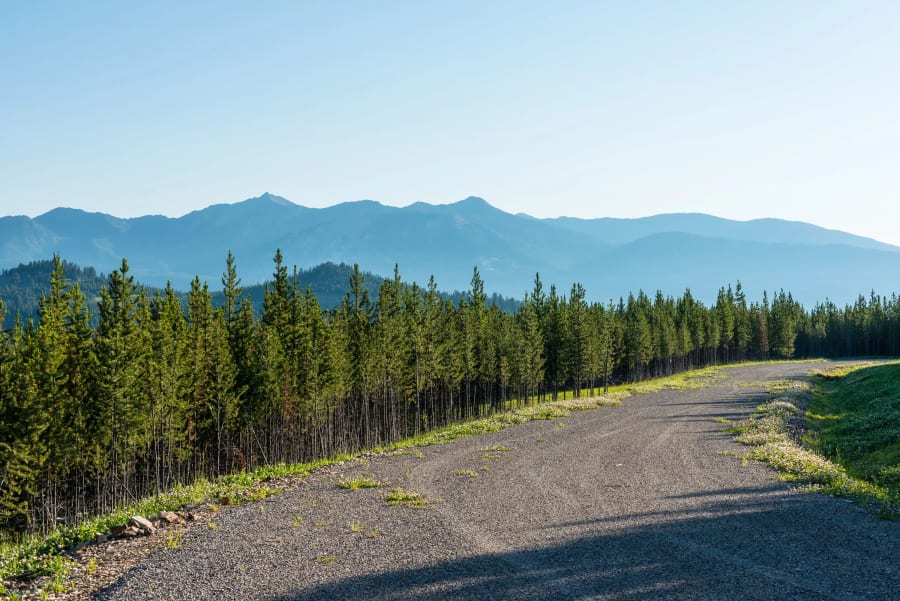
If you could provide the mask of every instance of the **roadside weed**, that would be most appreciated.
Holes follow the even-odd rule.
[[[495,446],[479,449],[483,452],[509,452],[514,449],[500,445],[495,445]]]
[[[367,475],[365,474],[358,477],[345,479],[337,481],[337,487],[345,489],[356,490],[366,488],[375,488],[380,486],[381,484]]]
[[[425,508],[429,503],[427,499],[419,493],[415,491],[407,490],[400,488],[394,488],[385,494],[385,499],[389,506],[402,506],[416,509]]]
[[[174,549],[178,548],[181,544],[183,539],[183,532],[181,528],[176,528],[178,529],[168,531],[166,538],[166,545],[168,549]]]
[[[477,472],[470,470],[463,469],[459,469],[454,471],[454,475],[465,476],[471,478],[477,478],[478,476]]]

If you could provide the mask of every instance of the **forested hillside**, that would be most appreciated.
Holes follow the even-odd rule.
[[[6,308],[6,320],[0,319],[0,327],[12,328],[17,317],[26,323],[31,319],[38,321],[41,295],[46,294],[54,267],[52,259],[32,262],[11,269],[0,271],[0,299],[4,300]],[[348,284],[354,268],[346,264],[324,263],[307,269],[299,269],[291,273],[292,279],[296,278],[301,288],[309,286],[323,308],[334,308],[340,305],[348,289]],[[63,262],[64,275],[69,283],[77,283],[85,296],[87,305],[92,315],[96,316],[101,287],[106,284],[106,278],[92,267],[81,267],[69,262]],[[267,283],[244,287],[243,293],[252,303],[257,315],[262,311]],[[494,293],[488,297],[488,304],[497,304],[503,311],[514,312],[518,306],[517,300]],[[385,278],[368,272],[362,272],[370,297],[375,299]],[[442,297],[450,299],[458,306],[465,293],[460,291],[441,292]],[[221,290],[211,291],[214,308],[222,307],[226,300]],[[186,306],[187,292],[175,290],[182,304]],[[151,287],[145,287],[149,297],[162,290]]]
[[[184,303],[172,287],[151,295],[136,285],[126,261],[106,279],[94,317],[82,287],[71,284],[64,262],[55,258],[48,291],[40,303],[40,318],[32,328],[21,324],[0,333],[0,530],[44,530],[183,483],[268,463],[302,461],[372,447],[448,423],[518,405],[529,405],[569,387],[579,394],[592,394],[607,381],[637,380],[705,365],[753,359],[817,356],[896,355],[900,349],[900,300],[872,295],[844,308],[825,303],[806,311],[785,290],[748,301],[739,284],[719,289],[716,302],[707,307],[687,291],[678,297],[638,292],[613,304],[587,303],[585,287],[576,282],[569,290],[546,289],[538,276],[513,314],[489,304],[478,269],[458,305],[441,296],[433,279],[425,287],[402,282],[398,273],[382,281],[375,301],[358,267],[350,270],[349,290],[336,308],[323,309],[315,294],[298,286],[278,252],[260,313],[244,293],[231,256],[225,266],[221,307],[214,306],[212,291],[196,277]]]
[[[0,272],[0,298],[6,303],[6,319],[2,323],[3,327],[11,328],[17,316],[25,322],[31,319],[38,319],[41,295],[47,293],[54,264],[53,260],[39,260]],[[309,286],[319,299],[323,307],[333,308],[339,305],[346,291],[352,267],[345,264],[325,263],[308,269],[298,269],[291,277],[296,277],[301,287]],[[106,278],[92,267],[82,267],[64,260],[63,267],[67,281],[78,284],[85,296],[87,304],[92,314],[96,315],[101,289],[106,283]],[[251,300],[257,313],[261,311],[263,304],[265,283],[246,287],[243,294]],[[364,274],[370,294],[376,296],[383,277],[366,272]],[[225,301],[222,291],[212,291],[214,308],[222,306]],[[185,305],[187,298],[187,293],[176,289],[176,294]],[[160,289],[146,286],[147,294],[152,297]]]
[[[55,263],[51,260],[42,260],[20,265],[15,268],[0,271],[0,298],[4,301],[6,309],[6,320],[0,319],[0,327],[11,328],[17,315],[25,322],[38,316],[41,296],[47,291]],[[63,272],[68,282],[78,284],[88,303],[95,308],[100,291],[106,281],[103,274],[98,274],[93,267],[83,268],[70,262],[62,262]]]

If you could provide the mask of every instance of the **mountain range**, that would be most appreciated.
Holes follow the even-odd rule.
[[[233,204],[218,204],[175,218],[154,215],[127,219],[62,207],[36,217],[14,216],[0,218],[0,269],[60,254],[65,260],[105,272],[116,269],[124,256],[139,282],[160,287],[170,280],[176,288],[185,289],[196,274],[217,288],[229,249],[234,253],[239,274],[246,285],[271,278],[275,250],[280,248],[287,264],[305,268],[327,262],[356,263],[369,272],[388,275],[397,263],[404,280],[425,283],[433,274],[442,290],[467,289],[475,266],[479,268],[488,291],[521,298],[539,272],[546,287],[553,283],[564,293],[576,280],[584,285],[591,300],[608,301],[640,289],[680,295],[687,288],[704,301],[712,301],[719,287],[740,281],[751,300],[761,297],[762,291],[787,290],[807,306],[828,299],[843,305],[872,290],[887,295],[900,288],[900,247],[802,222],[768,219],[734,221],[703,214],[678,213],[631,219],[538,218],[505,212],[474,196],[445,206],[418,202],[399,209],[369,200],[343,203],[326,208],[307,208],[270,193]]]

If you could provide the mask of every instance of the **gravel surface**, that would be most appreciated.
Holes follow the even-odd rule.
[[[356,460],[302,480],[294,491],[223,512],[208,526],[191,530],[177,549],[162,548],[100,595],[100,599],[187,599],[295,601],[317,599],[785,599],[896,599],[900,590],[900,523],[880,520],[847,501],[800,491],[798,487],[775,479],[772,470],[723,453],[745,452],[714,418],[741,419],[765,393],[747,383],[805,374],[822,365],[795,363],[726,369],[727,379],[702,389],[660,392],[631,397],[621,406],[578,412],[557,420],[536,422],[403,455]],[[384,497],[394,486],[418,492],[430,502],[423,508],[391,507]],[[378,488],[350,490],[337,487],[336,480],[365,474],[382,483]]]

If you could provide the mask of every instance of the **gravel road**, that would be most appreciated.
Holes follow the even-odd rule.
[[[191,531],[177,549],[162,549],[101,594],[100,599],[209,599],[213,600],[464,599],[897,599],[900,595],[900,523],[880,520],[847,501],[800,491],[797,486],[775,480],[772,470],[723,453],[747,451],[732,441],[715,418],[742,419],[765,393],[749,383],[802,375],[822,365],[791,363],[725,369],[728,378],[703,389],[661,392],[630,397],[621,407],[604,407],[552,421],[533,422],[494,434],[461,439],[447,445],[422,448],[419,453],[350,462],[304,479],[295,491],[221,512],[214,525]],[[431,501],[424,509],[388,506],[383,497],[393,486],[416,491]],[[336,487],[336,480],[365,474],[385,484],[378,488],[349,490]],[[454,472],[467,470],[478,477]]]

